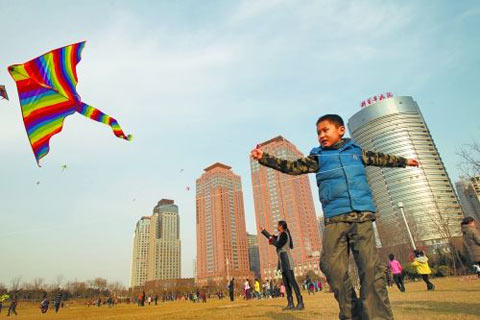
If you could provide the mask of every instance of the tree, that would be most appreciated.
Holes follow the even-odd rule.
[[[21,288],[20,284],[22,279],[22,276],[17,276],[13,278],[12,278],[10,282],[10,290],[13,291],[17,291]]]
[[[461,146],[457,154],[461,159],[459,166],[465,175],[471,177],[475,176],[480,175],[480,144],[478,141],[474,141],[470,144],[466,144]]]
[[[462,261],[458,247],[457,241],[456,241],[458,237],[455,237],[452,229],[459,225],[459,220],[457,216],[453,216],[449,214],[450,206],[447,206],[444,211],[443,214],[439,213],[436,217],[433,215],[428,215],[431,219],[431,221],[436,228],[439,233],[445,241],[447,250],[439,253],[448,257],[448,262],[450,263],[453,270],[453,274],[459,275],[458,268],[462,266]],[[455,205],[451,207],[455,210]]]
[[[103,278],[99,277],[96,278],[92,280],[88,280],[89,285],[93,288],[101,291],[107,287],[107,280]]]
[[[44,289],[44,279],[39,277],[38,277],[33,280],[32,285],[33,289],[39,291]]]
[[[107,287],[112,295],[115,296],[119,296],[123,294],[126,290],[126,289],[121,282],[117,281],[115,282],[109,283]]]

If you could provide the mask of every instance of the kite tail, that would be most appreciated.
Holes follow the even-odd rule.
[[[132,135],[125,135],[117,121],[112,117],[93,107],[84,103],[83,103],[77,108],[77,112],[78,112],[86,117],[91,119],[105,124],[110,126],[117,137],[130,141],[132,139]]]

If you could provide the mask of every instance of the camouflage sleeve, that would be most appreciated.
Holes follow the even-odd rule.
[[[362,159],[365,166],[393,167],[406,167],[407,163],[407,159],[403,157],[386,154],[377,152],[369,151],[364,150]]]
[[[318,167],[317,157],[312,155],[307,157],[300,158],[296,160],[292,161],[278,158],[272,155],[263,152],[263,155],[259,162],[262,165],[282,172],[287,174],[294,175],[298,175],[310,173],[314,173],[318,171]]]

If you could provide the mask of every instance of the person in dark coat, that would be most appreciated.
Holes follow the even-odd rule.
[[[476,273],[480,279],[480,234],[476,226],[475,219],[472,217],[465,217],[462,222],[461,225],[463,236],[464,241],[471,260],[473,263]]]
[[[234,300],[234,279],[233,277],[229,283],[228,287],[230,300],[231,301],[233,302]]]
[[[284,310],[291,310],[293,309],[300,310],[304,309],[303,297],[302,296],[293,271],[295,264],[290,250],[294,248],[292,238],[286,222],[282,220],[279,220],[277,229],[279,233],[278,236],[271,235],[263,228],[261,228],[261,233],[268,238],[270,244],[276,247],[278,258],[278,268],[282,273],[282,279],[286,289],[288,303]],[[292,292],[292,288],[295,292],[298,303],[296,307],[294,306]]]
[[[18,315],[16,311],[17,303],[17,295],[14,295],[11,300],[11,303],[9,307],[7,316],[10,316],[11,313],[13,313],[17,316]]]
[[[58,290],[58,291],[54,298],[54,309],[57,314],[60,307],[62,300],[62,294],[61,290]]]

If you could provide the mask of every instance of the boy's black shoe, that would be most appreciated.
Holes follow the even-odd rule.
[[[293,301],[293,297],[287,297],[287,299],[288,303],[286,307],[281,310],[291,310],[295,309],[295,307]]]

